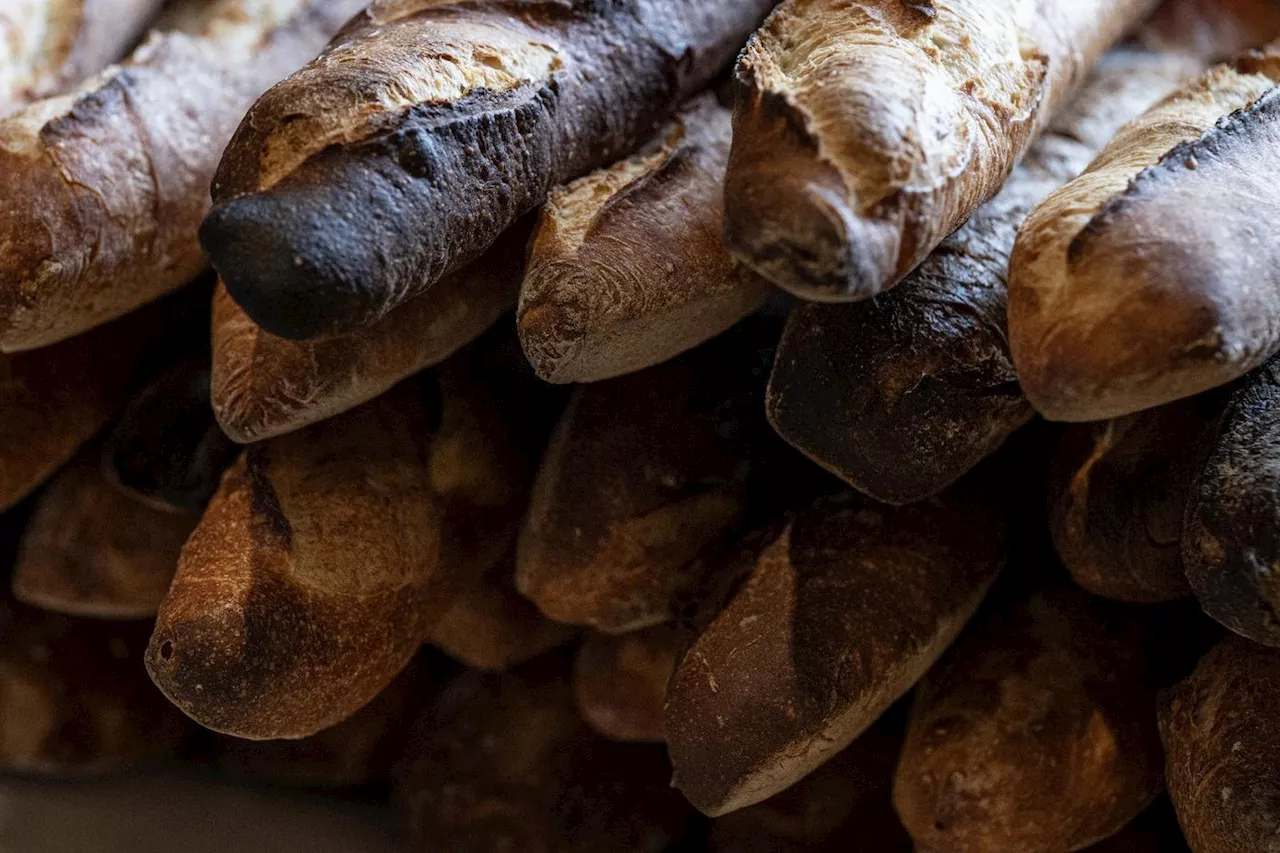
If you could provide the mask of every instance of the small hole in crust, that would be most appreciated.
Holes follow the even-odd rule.
[[[171,640],[165,640],[161,646],[159,652],[160,656],[163,660],[168,661],[172,658],[173,652],[173,644]]]

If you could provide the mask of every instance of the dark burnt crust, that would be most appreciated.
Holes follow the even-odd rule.
[[[1050,470],[1049,501],[1050,529],[1057,552],[1077,584],[1095,595],[1133,603],[1157,603],[1187,597],[1191,591],[1186,580],[1180,543],[1183,513],[1226,400],[1224,394],[1209,393],[1105,423],[1071,425],[1059,441]]]
[[[680,13],[683,0],[640,4],[607,2],[522,6],[516,16],[563,53],[563,65],[549,80],[502,93],[476,92],[454,103],[421,105],[385,117],[374,139],[325,149],[268,191],[256,194],[259,148],[274,117],[250,112],[234,138],[214,190],[219,202],[201,229],[201,240],[237,302],[263,327],[284,337],[301,338],[350,330],[375,321],[397,303],[430,287],[439,277],[480,254],[509,223],[541,202],[549,188],[626,154],[687,96],[706,82],[736,47],[718,43],[723,33],[690,32]],[[483,21],[499,14],[489,2],[450,7],[427,7],[399,22],[421,22],[438,15]],[[766,0],[752,0],[746,11],[718,12],[728,28],[745,28],[762,17]],[[374,38],[366,23],[349,28],[341,39]],[[664,12],[670,28],[650,26]]]
[[[0,151],[0,169],[13,184],[0,197],[0,222],[7,245],[0,263],[0,333],[14,335],[23,346],[42,345],[112,319],[188,282],[207,265],[193,233],[208,208],[207,183],[222,145],[253,95],[308,57],[358,0],[310,0],[304,9],[262,38],[252,64],[227,68],[215,42],[176,31],[153,36],[98,86],[77,96],[67,112],[53,117],[37,130],[42,151],[36,156]],[[12,315],[25,308],[32,314],[17,326]],[[50,276],[37,289],[30,285],[41,272]]]
[[[534,208],[546,193],[553,160],[549,144],[559,99],[553,86],[525,87],[499,95],[481,91],[453,105],[415,106],[396,128],[356,145],[328,147],[279,182],[269,194],[233,194],[215,208],[200,228],[201,239],[231,296],[255,322],[277,336],[295,340],[340,333],[376,322],[411,294],[386,290],[387,281],[432,282],[479,257],[491,245],[490,237]],[[435,211],[433,228],[424,227],[423,211]],[[221,194],[228,193],[227,176],[220,172]],[[244,174],[256,181],[256,168]],[[403,255],[387,247],[404,247]],[[507,141],[493,147],[494,137]]]
[[[1280,557],[1280,436],[1275,426],[1280,409],[1280,362],[1275,357],[1251,375],[1232,393],[1210,452],[1190,495],[1184,525],[1182,553],[1188,579],[1205,612],[1233,631],[1267,646],[1280,646],[1280,587],[1271,568]]]
[[[1212,168],[1219,163],[1224,153],[1258,144],[1253,136],[1260,126],[1280,120],[1280,87],[1273,87],[1248,106],[1224,116],[1197,139],[1178,144],[1163,155],[1158,163],[1144,169],[1132,178],[1124,191],[1110,198],[1090,219],[1073,238],[1067,249],[1068,267],[1075,267],[1098,244],[1104,247],[1108,228],[1118,220],[1131,215],[1139,215],[1140,206],[1146,198],[1158,195],[1164,187],[1177,182],[1181,175],[1204,168]]]

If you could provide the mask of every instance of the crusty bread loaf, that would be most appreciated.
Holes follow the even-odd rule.
[[[1036,594],[1012,608],[991,611],[925,678],[918,691],[894,785],[894,804],[919,849],[949,853],[1062,853],[1079,850],[1118,831],[1150,804],[1161,790],[1161,751],[1155,717],[1156,693],[1142,624],[1117,610],[1106,610],[1076,590]]]
[[[758,307],[769,296],[769,283],[730,258],[723,244],[723,180],[731,137],[731,113],[709,92],[694,99],[644,148],[629,158],[553,191],[543,209],[520,296],[519,329],[522,346],[541,378],[557,383],[598,381],[653,366],[710,339]]]
[[[882,720],[829,761],[791,787],[758,804],[712,820],[708,844],[708,853],[835,853],[842,850],[864,850],[876,853],[911,853],[911,842],[894,814],[890,799],[892,777],[902,740],[897,714],[885,715],[895,718],[891,725]]]
[[[1191,593],[1184,570],[1181,549],[1184,513],[1197,475],[1206,456],[1225,403],[1223,395],[1211,393],[1148,411],[1101,423],[1072,425],[1060,439],[1051,469],[1049,487],[1050,530],[1059,557],[1077,583],[1092,594],[1127,602],[1154,603],[1185,597]]]
[[[1280,322],[1273,307],[1280,283],[1271,270],[1280,269],[1280,244],[1259,235],[1256,224],[1280,208],[1261,176],[1273,168],[1269,158],[1280,130],[1280,45],[1214,68],[1179,89],[1123,128],[1084,174],[1052,195],[1029,216],[1019,233],[1011,261],[1009,285],[1009,331],[1011,351],[1021,385],[1036,409],[1053,420],[1099,420],[1148,408],[1221,385],[1259,365],[1280,346]]]
[[[0,10],[0,116],[27,101],[57,94],[119,58],[138,37],[163,0],[7,0]]]
[[[233,463],[240,449],[218,429],[210,409],[210,373],[205,352],[165,371],[131,400],[105,438],[101,456],[101,470],[112,485],[153,509],[198,517],[211,499],[225,470]]]
[[[446,611],[428,631],[427,642],[470,667],[491,672],[502,671],[568,642],[578,633],[574,628],[547,619],[530,601],[519,594],[514,585],[515,560],[514,551],[486,572],[460,575]]]
[[[101,473],[99,448],[94,444],[84,450],[41,492],[22,538],[19,555],[13,570],[12,584],[15,597],[26,604],[57,612],[94,618],[137,619],[153,616],[169,588],[183,544],[196,525],[195,518],[158,511],[115,489]]]
[[[1280,16],[1273,0],[1164,0],[1153,17],[1135,34],[1142,43],[1152,49],[1188,51],[1208,62],[1219,62],[1230,59],[1243,51],[1260,46],[1280,37]]]
[[[621,744],[599,737],[582,722],[574,706],[567,665],[559,655],[536,660],[499,677],[467,672],[445,687],[404,747],[405,769],[400,776],[399,800],[408,813],[410,852],[493,853],[500,850],[526,853],[662,853],[685,836],[690,810],[667,785],[668,767],[662,747],[650,744]]]
[[[0,599],[0,731],[0,771],[70,776],[119,771],[148,761],[172,758],[189,734],[190,727],[146,679],[141,659],[150,625],[137,622],[105,622],[67,617],[29,608],[4,597]]]
[[[662,742],[665,738],[662,719],[667,687],[684,641],[680,632],[674,626],[662,625],[619,636],[593,634],[587,637],[577,651],[573,669],[573,689],[578,709],[586,723],[600,734],[613,740],[641,742]]]
[[[255,325],[220,286],[215,294],[213,309],[213,408],[221,426],[231,438],[243,442],[262,441],[338,414],[375,397],[410,375],[442,361],[488,328],[502,313],[515,305],[520,286],[529,227],[528,222],[509,229],[478,261],[458,272],[447,276],[428,292],[407,302],[365,330],[309,341],[293,341],[275,336]]]
[[[821,501],[793,517],[776,537],[734,556],[724,572],[748,572],[744,585],[685,653],[669,688],[664,728],[678,786],[701,811],[714,817],[762,801],[799,780],[853,741],[916,682],[953,640],[976,609],[1003,563],[1005,519],[978,492],[896,509],[877,506],[851,495]]]
[[[341,23],[362,5],[362,0],[209,0],[201,14],[192,16],[193,32],[172,31],[153,35],[124,63],[110,69],[70,94],[34,103],[0,121],[0,253],[0,350],[13,351],[47,345],[101,324],[186,283],[206,265],[196,240],[196,229],[208,206],[208,188],[220,150],[246,108],[262,90],[313,56]]]
[[[316,789],[331,789],[384,784],[390,778],[393,764],[399,760],[401,747],[409,725],[439,687],[428,661],[419,656],[370,702],[349,719],[309,737],[295,740],[252,741],[213,733],[204,733],[209,745],[196,757],[205,758],[220,770],[238,779],[253,783]]]
[[[768,430],[760,412],[761,378],[750,331],[739,328],[677,359],[629,376],[581,387],[575,391],[544,456],[520,538],[517,565],[517,585],[550,619],[621,634],[671,619],[675,599],[694,579],[686,569],[703,548],[723,537],[742,517],[748,504],[748,485]]]
[[[1278,853],[1280,844],[1280,725],[1277,721],[1277,699],[1280,695],[1280,652],[1230,636],[1201,660],[1193,674],[1163,697],[1160,710],[1160,730],[1166,754],[1166,783],[1188,843],[1195,853]]]
[[[432,486],[428,450],[434,407],[426,380],[409,380],[374,401],[334,420],[251,447],[228,474],[182,553],[171,589],[162,605],[145,661],[154,681],[176,705],[209,729],[252,739],[305,737],[348,718],[386,686],[416,653],[428,626],[444,610],[450,578],[443,558],[445,501]]]
[[[702,90],[777,0],[576,0],[533,4],[517,0],[378,0],[341,32],[321,57],[265,94],[251,110],[226,151],[214,184],[215,207],[201,229],[201,241],[237,303],[263,328],[283,337],[302,338],[342,332],[371,324],[402,302],[478,256],[503,230],[541,203],[549,189],[627,155],[684,99]]]
[[[1117,49],[1103,58],[1077,97],[1058,115],[999,193],[895,288],[873,301],[841,305],[801,304],[793,310],[780,345],[766,399],[770,423],[789,442],[858,489],[886,503],[909,503],[938,493],[991,453],[1034,413],[1018,386],[1007,343],[1007,264],[1019,224],[1038,202],[1081,171],[1122,125],[1199,68],[1192,58],[1130,49]]]
[[[1190,491],[1183,533],[1182,554],[1187,580],[1206,613],[1237,633],[1268,646],[1280,646],[1280,579],[1273,568],[1280,559],[1280,424],[1280,356],[1251,374],[1232,390],[1217,434],[1209,444],[1207,458]]]
[[[868,298],[895,284],[999,189],[1036,134],[1101,53],[1152,6],[1150,0],[1049,0],[1028,5],[1018,0],[786,0],[755,35],[738,63],[734,140],[725,186],[726,236],[733,253],[775,283],[805,298],[845,301]]]
[[[26,353],[0,355],[0,511],[18,502],[50,476],[120,408],[155,369],[192,340],[207,323],[198,288],[188,293],[178,294],[127,317],[57,345]]]

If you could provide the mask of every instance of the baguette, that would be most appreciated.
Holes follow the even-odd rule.
[[[708,853],[809,853],[816,851],[866,850],[878,853],[911,853],[910,841],[894,814],[890,800],[890,786],[902,739],[899,730],[880,721],[843,751],[791,787],[758,804],[712,820]]]
[[[7,179],[0,193],[0,350],[13,351],[48,345],[104,323],[188,282],[206,265],[196,240],[196,229],[208,206],[207,190],[220,151],[244,111],[261,91],[314,55],[345,18],[363,6],[362,0],[209,0],[201,15],[192,15],[193,32],[172,31],[153,35],[126,61],[68,95],[36,103],[0,121],[0,171]]]
[[[1161,789],[1161,751],[1155,720],[1156,690],[1140,622],[1101,608],[1077,591],[1035,594],[1011,609],[991,613],[925,677],[918,691],[894,785],[894,805],[919,848],[947,853],[1057,853],[1079,850],[1114,834],[1151,804]]]
[[[0,14],[0,116],[32,100],[57,94],[114,61],[137,39],[163,0],[8,0]]]
[[[1259,643],[1280,648],[1280,583],[1272,568],[1280,555],[1280,547],[1275,532],[1280,513],[1280,442],[1276,417],[1280,407],[1280,357],[1274,358],[1231,391],[1219,428],[1208,447],[1208,457],[1191,487],[1183,531],[1182,555],[1188,581],[1205,612],[1233,631]]]
[[[572,627],[553,622],[542,615],[532,603],[518,593],[514,585],[514,552],[483,573],[474,572],[462,576],[444,614],[428,632],[427,641],[451,657],[473,668],[490,672],[503,671],[569,642],[577,633]]]
[[[682,839],[687,831],[688,809],[667,786],[667,763],[660,745],[612,743],[593,733],[577,715],[565,665],[557,655],[538,659],[498,678],[469,671],[447,686],[405,745],[406,769],[400,776],[400,800],[409,814],[409,850],[419,853],[491,853],[508,850],[540,853],[660,853]]]
[[[303,738],[348,718],[393,680],[416,652],[430,623],[442,613],[451,581],[442,561],[444,500],[432,486],[428,449],[433,405],[426,380],[405,382],[383,397],[332,421],[252,447],[229,472],[182,553],[170,592],[161,606],[145,662],[153,679],[174,704],[209,729],[250,739]]]
[[[1183,517],[1195,480],[1224,407],[1223,395],[1207,394],[1145,412],[1095,424],[1074,425],[1063,434],[1051,468],[1049,490],[1050,531],[1058,554],[1077,584],[1094,595],[1134,603],[1152,603],[1170,601],[1190,595],[1181,552]]]
[[[1103,58],[1080,93],[1043,134],[997,196],[982,208],[893,290],[870,302],[839,305],[801,304],[793,310],[781,342],[767,396],[769,421],[788,442],[862,492],[887,503],[910,503],[938,493],[995,450],[1034,413],[1018,386],[1007,343],[1007,264],[1019,224],[1036,204],[1083,169],[1126,120],[1142,111],[1199,66],[1188,57],[1131,49],[1117,49]]]
[[[154,616],[169,587],[183,545],[195,526],[196,519],[154,510],[114,488],[101,474],[99,447],[91,444],[40,494],[24,533],[12,578],[13,594],[21,602],[55,612],[101,619],[138,619]]]
[[[140,659],[149,626],[136,622],[101,622],[54,615],[0,598],[0,754],[0,771],[68,777],[115,772],[174,756],[189,737],[190,728],[147,680]]]
[[[1201,660],[1193,674],[1162,697],[1159,720],[1166,757],[1165,771],[1168,789],[1187,840],[1194,853],[1275,853],[1280,850],[1280,741],[1277,737],[1277,698],[1280,694],[1280,653],[1231,635]]]
[[[519,290],[529,226],[521,223],[509,230],[474,264],[441,280],[430,292],[410,300],[364,331],[304,342],[277,337],[255,325],[220,285],[213,302],[213,334],[212,402],[216,417],[226,433],[239,442],[262,441],[339,414],[373,398],[414,373],[441,362],[490,326],[502,313],[515,305]]]
[[[540,377],[553,383],[593,382],[640,370],[671,358],[715,336],[759,307],[769,295],[769,283],[732,260],[723,246],[723,180],[731,136],[731,113],[710,92],[693,99],[650,145],[628,158],[552,192],[542,212],[520,298],[518,318],[521,344]]]
[[[1280,46],[1275,45],[1204,73],[1128,124],[1081,176],[1049,197],[1022,224],[1010,263],[1009,296],[1010,347],[1020,383],[1034,406],[1050,420],[1103,420],[1155,406],[1221,385],[1258,366],[1280,346],[1280,322],[1272,305],[1278,285],[1270,270],[1280,265],[1275,246],[1255,234],[1255,226],[1280,204],[1258,175],[1266,173],[1280,113]]]
[[[240,450],[218,429],[210,409],[210,371],[202,357],[171,367],[131,400],[106,437],[101,456],[101,469],[111,484],[133,498],[159,511],[199,516],[215,492],[224,471],[233,463]]]
[[[195,326],[207,323],[196,300],[198,289],[170,298],[85,335],[34,352],[0,355],[0,449],[0,510],[8,509],[34,490],[74,455],[79,447],[102,428],[159,364],[163,364],[192,339]]]
[[[251,109],[226,151],[213,184],[215,207],[201,228],[201,241],[235,301],[263,328],[282,337],[303,338],[345,332],[374,323],[394,307],[480,255],[503,230],[541,203],[550,189],[629,154],[683,100],[706,87],[777,0],[636,0],[602,3],[591,0],[531,4],[517,0],[379,0],[342,30],[321,57],[265,94]]]
[[[786,0],[752,39],[737,65],[734,140],[725,183],[726,237],[731,251],[767,278],[801,297],[826,301],[866,299],[894,285],[999,189],[1038,132],[1103,51],[1155,4],[1146,0],[1052,0],[1028,6],[1016,0],[855,0]]]
[[[674,670],[683,639],[679,631],[670,626],[658,626],[616,637],[599,634],[591,634],[578,649],[573,666],[573,687],[576,703],[582,718],[598,733],[612,740],[632,742],[661,742],[666,740],[661,723],[668,682]]]
[[[905,693],[949,645],[978,606],[1003,564],[1004,517],[976,494],[964,499],[937,500],[899,509],[877,507],[849,495],[818,502],[791,519],[777,536],[741,553],[725,569],[731,573],[747,571],[746,583],[685,653],[669,688],[664,724],[677,787],[703,812],[714,817],[760,802],[798,781],[852,742]]]
[[[672,361],[632,375],[576,389],[544,456],[518,546],[517,587],[551,619],[618,635],[671,620],[675,600],[694,579],[688,567],[702,549],[724,538],[747,510],[750,478],[768,432],[759,413],[759,383],[754,371],[758,358],[750,350],[753,332],[736,328],[727,335]]]

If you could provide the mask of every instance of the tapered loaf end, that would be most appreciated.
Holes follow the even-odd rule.
[[[237,698],[257,690],[252,684],[267,674],[249,661],[246,653],[244,620],[240,614],[228,608],[210,608],[194,618],[167,620],[158,626],[149,643],[144,661],[152,680],[171,702],[207,728],[244,738],[263,739],[272,736],[262,725],[261,706],[248,718],[240,712],[254,706]],[[226,701],[218,701],[219,696],[226,696]]]
[[[315,193],[293,200],[286,191],[242,196],[217,204],[200,227],[200,242],[233,299],[260,326],[278,337],[299,340],[346,332],[369,324],[380,316],[379,302],[366,283],[377,280],[371,271],[379,267],[374,240],[368,239],[361,225],[333,212],[337,209]],[[343,193],[335,184],[333,193]]]
[[[583,369],[585,343],[591,330],[587,326],[587,313],[576,304],[550,296],[520,305],[517,322],[522,349],[539,378],[547,382],[564,384],[595,379],[589,375],[593,366],[588,362]],[[539,277],[557,274],[573,274],[563,269],[553,266],[539,270]],[[525,285],[526,289],[538,291],[549,289],[535,280]]]
[[[870,298],[895,283],[900,234],[892,220],[863,217],[838,170],[821,153],[817,138],[808,131],[809,120],[785,95],[759,88],[748,74],[739,80],[732,149],[725,183],[725,238],[732,253],[767,279],[799,297],[815,301],[846,302]]]

